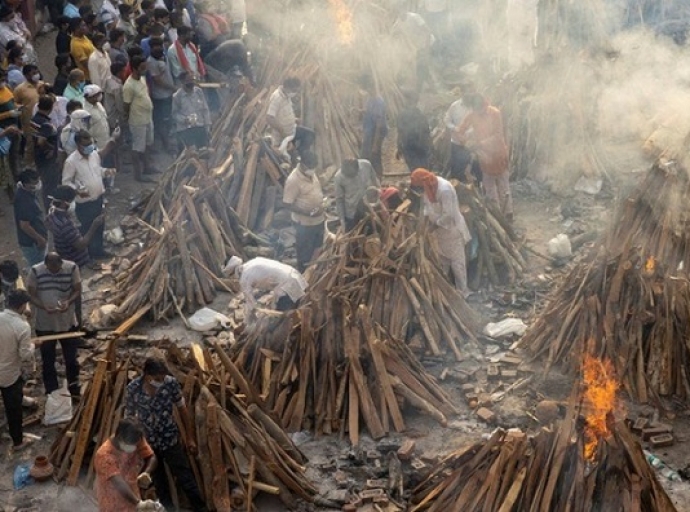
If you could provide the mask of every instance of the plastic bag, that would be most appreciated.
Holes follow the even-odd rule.
[[[487,324],[484,329],[484,333],[490,337],[495,338],[516,334],[522,336],[525,332],[527,328],[526,324],[521,319],[513,318],[507,318],[499,322]]]
[[[30,476],[30,464],[24,463],[16,466],[13,476],[14,489],[19,490],[25,487],[34,483],[34,479]]]
[[[548,243],[548,251],[550,256],[557,258],[567,258],[571,257],[572,253],[572,249],[571,244],[569,237],[565,234],[562,233],[551,239]]]
[[[70,421],[73,416],[71,397],[67,387],[67,382],[64,380],[63,387],[52,392],[48,396],[45,405],[44,425],[53,425]]]
[[[212,330],[220,324],[227,329],[231,320],[226,316],[212,309],[204,307],[195,312],[188,320],[189,325],[193,330],[201,332]]]

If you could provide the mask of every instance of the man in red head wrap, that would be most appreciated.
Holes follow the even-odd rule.
[[[455,281],[456,288],[465,295],[468,295],[465,250],[465,246],[471,239],[465,220],[459,209],[457,195],[451,183],[444,179],[425,169],[418,168],[411,175],[411,185],[412,189],[423,193],[423,213],[432,226],[431,236],[435,237],[438,245],[441,265],[445,272],[451,270]]]

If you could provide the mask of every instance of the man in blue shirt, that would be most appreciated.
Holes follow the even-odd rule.
[[[187,433],[186,447],[192,453],[196,453],[196,443],[192,433],[192,420],[187,409],[179,382],[170,375],[167,368],[162,360],[150,357],[146,359],[143,369],[143,375],[129,383],[126,390],[125,405],[125,412],[128,417],[137,418],[144,428],[146,440],[154,451],[159,464],[152,476],[158,498],[166,509],[172,510],[173,506],[164,465],[168,466],[177,483],[186,494],[193,511],[203,512],[207,511],[189,464],[184,448],[180,444],[180,433],[174,418],[174,408],[178,411]]]

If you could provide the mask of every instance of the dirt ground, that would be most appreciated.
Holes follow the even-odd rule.
[[[598,197],[573,192],[568,195],[556,195],[539,183],[527,180],[513,184],[517,231],[523,236],[525,245],[537,253],[546,254],[548,240],[560,233],[572,235],[603,229],[620,195],[638,180],[639,175],[631,173]],[[13,490],[13,473],[18,464],[31,462],[36,455],[46,454],[61,430],[56,427],[30,426],[27,431],[41,438],[26,451],[10,457],[4,425],[4,414],[0,413],[0,454],[0,510],[93,512],[97,509],[92,489],[69,487],[51,482],[32,485],[21,491]],[[406,410],[407,431],[383,442],[399,442],[403,438],[414,438],[422,460],[431,465],[434,458],[479,440],[495,428],[479,421],[465,402],[459,383],[447,380],[442,383],[461,411],[457,417],[450,418],[449,428],[443,428],[429,418]],[[482,316],[484,322],[496,321],[511,316],[521,318],[528,324],[559,277],[567,271],[568,266],[556,267],[544,258],[530,252],[528,261],[530,268],[520,285],[500,290],[483,290],[472,302]],[[509,394],[492,408],[499,416],[498,426],[533,431],[541,427],[532,415],[535,405],[544,398],[560,401],[567,399],[573,383],[572,377],[553,371],[546,376],[536,365],[526,365],[524,375],[534,375],[528,385]],[[333,477],[336,470],[343,467],[357,480],[372,478],[375,473],[369,467],[353,468],[349,462],[351,448],[345,440],[333,437],[315,439],[301,434],[295,437],[309,458],[308,474],[317,484],[324,495],[337,488]],[[484,369],[491,358],[504,353],[514,340],[484,340],[481,348],[467,348],[467,358],[460,362],[424,360],[432,374],[439,376],[445,368],[475,372],[477,383],[492,392],[494,385],[487,383]],[[687,466],[690,450],[690,412],[685,404],[670,402],[665,404],[668,415],[661,414],[661,420],[674,426],[675,446],[657,451],[656,455],[675,470]],[[115,181],[121,192],[108,196],[106,229],[113,228],[144,191],[141,185],[133,181],[131,173],[121,173]],[[186,329],[180,320],[176,319],[167,324],[153,326],[144,324],[137,326],[134,332],[146,334],[152,339],[169,338],[182,345],[201,340],[201,336]],[[0,238],[0,259],[12,258],[21,261],[14,234],[13,218],[7,206],[3,205],[7,213],[0,220],[0,230],[6,235]],[[686,482],[671,482],[660,476],[679,511],[690,510],[690,485]],[[392,159],[393,149],[390,140],[386,146],[388,181],[394,182],[404,175],[404,165]],[[628,416],[657,413],[653,408],[636,406],[620,396]],[[259,511],[284,511],[280,504],[265,500],[259,502]],[[212,306],[224,313],[231,297],[221,294]],[[158,151],[155,156],[159,168],[164,169],[170,162],[171,156]],[[363,448],[374,449],[380,444],[363,435]],[[85,303],[87,308],[94,307],[94,291],[87,291]],[[53,35],[39,39],[39,46],[52,45]],[[39,383],[30,393],[40,399],[42,388]],[[506,302],[497,299],[507,295],[513,295],[515,300]],[[132,346],[131,350],[146,350],[140,346]],[[53,69],[48,61],[43,68]]]

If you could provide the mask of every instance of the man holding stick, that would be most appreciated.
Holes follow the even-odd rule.
[[[342,162],[341,168],[335,175],[334,179],[336,206],[343,233],[351,230],[365,217],[367,210],[364,200],[370,188],[378,189],[380,185],[373,167],[369,161],[362,159],[347,159]]]
[[[32,267],[27,278],[27,287],[32,303],[36,308],[36,320],[35,327],[37,337],[63,334],[78,331],[76,305],[81,297],[82,290],[80,272],[76,263],[64,260],[56,252],[49,252],[43,262]],[[80,394],[79,376],[80,368],[77,356],[79,342],[77,338],[66,338],[60,340],[65,365],[69,391],[73,398],[78,398]],[[57,341],[43,341],[39,347],[42,359],[42,372],[46,395],[60,388],[55,367]]]

